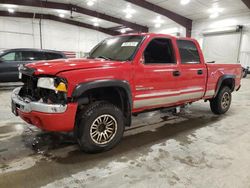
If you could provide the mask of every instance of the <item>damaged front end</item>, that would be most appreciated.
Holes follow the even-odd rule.
[[[66,79],[62,78],[43,75],[38,76],[34,75],[34,69],[26,67],[21,67],[19,71],[21,75],[20,78],[24,85],[21,87],[15,89],[12,93],[12,112],[16,115],[20,117],[27,122],[45,130],[56,131],[71,131],[74,125],[75,115],[77,107],[77,103],[67,103],[67,83]]]
[[[23,86],[15,89],[12,94],[12,102],[15,106],[11,109],[16,108],[23,112],[29,112],[34,111],[48,113],[61,113],[65,111],[67,107],[67,83],[65,79],[60,78],[56,77],[38,76],[34,76],[35,69],[23,66],[19,66],[19,77],[24,84]],[[18,115],[17,113],[14,114]]]

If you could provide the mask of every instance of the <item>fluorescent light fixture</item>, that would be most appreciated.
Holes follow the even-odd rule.
[[[14,9],[10,8],[8,8],[8,12],[10,13],[14,13],[16,11]]]
[[[59,13],[59,17],[64,18],[65,16],[65,15],[61,13],[60,15]]]
[[[94,1],[93,0],[89,0],[88,2],[87,0],[87,5],[89,6],[93,6],[94,5]]]
[[[180,1],[181,5],[185,5],[191,2],[189,1],[191,0],[181,0],[181,3]]]
[[[211,20],[212,19],[216,18],[220,15],[218,14],[220,13],[216,12],[210,15]]]
[[[119,31],[122,33],[126,33],[126,29],[124,28]]]
[[[100,26],[99,25],[99,23],[95,22],[92,24],[96,27]]]

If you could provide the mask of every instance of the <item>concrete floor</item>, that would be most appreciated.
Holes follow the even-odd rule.
[[[220,116],[213,115],[210,111],[209,104],[202,101],[194,104],[189,109],[177,116],[169,116],[163,112],[154,112],[142,114],[133,119],[133,127],[126,131],[124,139],[117,147],[110,151],[98,154],[86,154],[79,151],[70,134],[59,134],[45,133],[25,123],[10,113],[10,88],[1,87],[0,96],[1,103],[0,112],[0,187],[74,187],[172,187],[212,187],[243,188],[250,187],[250,87],[250,79],[243,79],[241,90],[233,95],[233,102],[230,110],[226,115]]]

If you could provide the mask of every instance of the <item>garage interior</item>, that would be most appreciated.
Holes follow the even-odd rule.
[[[210,111],[208,102],[200,101],[194,103],[177,114],[171,114],[167,111],[159,110],[142,113],[132,118],[132,126],[126,129],[121,143],[109,151],[96,154],[88,154],[79,150],[72,133],[47,132],[26,123],[11,112],[11,94],[14,88],[20,86],[20,82],[0,82],[0,187],[128,187],[233,187],[245,188],[250,187],[250,82],[250,78],[248,74],[246,78],[242,78],[240,91],[232,93],[233,98],[230,110],[226,114],[219,116],[214,114]],[[26,48],[55,50],[63,53],[69,58],[85,58],[93,47],[106,38],[113,36],[134,33],[160,33],[180,37],[191,37],[198,41],[204,54],[205,61],[226,64],[239,64],[245,68],[250,67],[250,0],[79,0],[0,0],[0,51],[11,49]]]

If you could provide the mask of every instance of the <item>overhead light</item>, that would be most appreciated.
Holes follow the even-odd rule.
[[[125,17],[129,19],[130,18],[131,18],[136,11],[135,10],[131,8],[130,4],[128,5],[127,5],[126,9],[125,9],[122,11],[126,13],[126,16]]]
[[[93,6],[94,5],[94,1],[93,0],[89,0],[88,2],[87,0],[87,5],[89,6]]]
[[[92,24],[96,27],[100,26],[99,25],[99,23],[95,22]]]
[[[221,11],[222,13],[224,9],[219,7],[217,3],[213,4],[213,7],[209,9],[208,10],[209,14],[210,12],[210,18],[212,19],[216,18],[220,15]]]
[[[156,23],[155,26],[155,28],[157,28],[161,27],[161,24],[160,23]]]
[[[54,10],[59,14],[65,14],[69,12],[66,10],[58,9]]]
[[[133,17],[132,16],[131,14],[126,14],[126,16],[125,17],[129,19]]]
[[[14,13],[16,11],[14,9],[10,8],[8,8],[8,12],[10,13]]]
[[[162,20],[161,16],[157,16],[157,18],[153,21],[155,24],[155,28],[157,28],[161,27],[161,26],[164,22],[164,20]]]
[[[191,2],[189,1],[191,0],[181,0],[181,3],[180,1],[181,5],[185,5]]]
[[[124,28],[119,31],[122,33],[126,33],[126,29]]]
[[[220,15],[218,14],[220,13],[216,12],[210,15],[211,20],[212,19],[216,18]]]
[[[211,13],[215,13],[215,12],[219,13],[223,12],[224,9],[223,8],[215,7],[214,7],[207,10],[209,11],[207,12]]]
[[[59,13],[59,17],[64,18],[65,16],[65,15],[61,13],[60,15]]]
[[[94,18],[93,17],[92,22],[100,22],[100,19],[96,18]]]

